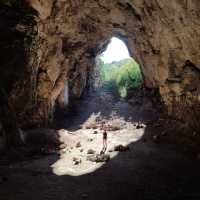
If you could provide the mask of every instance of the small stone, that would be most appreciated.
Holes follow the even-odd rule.
[[[87,156],[86,160],[93,162],[96,162],[96,156],[94,155],[89,155],[91,156]]]
[[[136,129],[140,129],[145,127],[144,126],[140,124],[137,124],[136,127]]]
[[[95,139],[92,138],[89,138],[88,141],[91,142]]]
[[[81,147],[81,143],[79,141],[76,145],[76,148],[80,148]]]
[[[85,150],[81,149],[80,148],[80,152],[83,152]]]
[[[96,131],[94,131],[93,134],[98,134],[98,132]]]
[[[81,163],[81,159],[80,161],[76,161],[75,160],[74,165],[79,165]]]
[[[73,161],[75,161],[79,159],[75,157],[74,158],[73,156]]]
[[[101,154],[103,155],[97,155],[97,161],[95,162],[108,162],[110,159],[110,155],[106,154]]]
[[[84,127],[87,129],[92,129],[88,126]]]
[[[59,154],[63,154],[66,153],[67,150],[65,149],[61,149],[59,152]]]
[[[73,158],[74,165],[77,165],[81,163],[83,161],[81,159],[74,157]]]
[[[66,148],[66,144],[60,144],[59,149],[65,149]]]
[[[87,153],[88,154],[95,154],[95,151],[93,149],[89,149]]]

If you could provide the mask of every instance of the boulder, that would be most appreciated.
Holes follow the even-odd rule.
[[[87,160],[89,161],[98,163],[99,162],[108,162],[110,159],[110,155],[108,154],[95,154],[97,155],[93,155],[87,156]]]
[[[114,151],[124,152],[130,150],[130,148],[128,146],[118,145],[114,147]]]
[[[88,154],[95,154],[95,151],[93,149],[89,149],[87,153]]]

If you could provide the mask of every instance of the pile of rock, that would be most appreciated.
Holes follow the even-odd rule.
[[[89,161],[98,163],[99,162],[108,162],[110,159],[110,155],[108,154],[96,154],[88,156],[87,157],[88,162]]]
[[[144,128],[144,125],[139,122],[139,123],[133,125],[136,127],[136,129],[140,129]]]

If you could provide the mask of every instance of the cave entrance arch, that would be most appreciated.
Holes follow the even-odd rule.
[[[72,112],[74,116],[75,115],[79,115],[81,112],[81,120],[76,123],[79,123],[77,126],[84,124],[93,115],[95,119],[96,114],[100,113],[99,115],[108,117],[114,111],[111,109],[112,105],[106,109],[97,106],[101,104],[103,105],[107,104],[107,97],[110,101],[113,97],[117,102],[122,98],[127,98],[132,97],[140,88],[142,81],[142,76],[139,64],[135,61],[129,48],[128,43],[128,39],[123,36],[119,36],[115,34],[113,37],[106,39],[94,47],[96,47],[95,52],[93,56],[89,57],[92,67],[88,70],[86,86],[81,96],[77,98],[74,94],[71,94],[71,99],[74,102],[67,105],[66,109],[58,105],[56,112],[56,122],[59,127],[68,127],[75,122],[75,125],[77,120],[70,116]],[[80,81],[73,85],[82,87],[84,84]],[[67,122],[63,125],[62,118],[66,118]],[[70,95],[65,95],[67,100]],[[68,87],[65,92],[68,94]],[[107,96],[109,92],[110,97]]]
[[[96,60],[96,66],[94,72],[94,90],[100,90],[104,91],[111,92],[121,97],[127,97],[129,91],[139,88],[141,84],[142,77],[139,64],[131,57],[129,51],[127,41],[119,38],[120,37],[113,36],[110,40],[106,47],[104,51],[97,55]]]

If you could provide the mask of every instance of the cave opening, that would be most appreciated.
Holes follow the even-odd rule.
[[[76,130],[80,127],[92,128],[99,127],[101,122],[108,121],[115,115],[126,121],[132,119],[133,117],[131,112],[127,111],[127,108],[123,108],[123,106],[130,107],[128,100],[133,101],[130,97],[134,96],[139,102],[143,101],[139,98],[142,92],[142,75],[139,64],[134,59],[131,55],[128,45],[128,41],[126,37],[120,37],[115,35],[108,40],[102,42],[106,45],[99,44],[101,46],[96,52],[98,53],[91,59],[96,60],[87,75],[88,79],[87,86],[80,98],[71,98],[69,93],[66,99],[70,98],[70,103],[67,107],[67,109],[58,109],[55,116],[56,123],[59,128],[64,128]],[[138,122],[142,121],[141,117],[138,114],[134,121]],[[120,127],[116,128],[120,130]]]
[[[157,117],[152,105],[151,99],[143,96],[141,87],[142,81],[142,77],[139,64],[132,58],[129,52],[128,45],[121,39],[117,37],[112,37],[100,51],[96,56],[96,62],[91,73],[89,73],[89,78],[92,80],[87,84],[93,85],[93,88],[86,92],[76,105],[72,112],[68,112],[68,117],[63,121],[67,123],[58,132],[62,143],[66,142],[68,146],[61,154],[66,154],[65,158],[61,156],[59,160],[52,165],[53,173],[59,176],[66,175],[79,176],[96,171],[104,165],[104,162],[98,161],[94,164],[90,163],[94,161],[103,159],[107,159],[107,157],[102,157],[99,155],[108,156],[112,160],[118,156],[119,152],[112,150],[116,148],[124,148],[125,152],[129,148],[130,144],[135,143],[143,138],[145,133],[147,120],[156,118]],[[105,130],[108,135],[107,144],[105,148],[102,139],[102,134]],[[130,92],[134,93],[130,99],[129,95]],[[66,149],[70,149],[68,154],[65,151]],[[134,129],[135,134],[131,134]]]
[[[131,91],[139,89],[141,85],[142,81],[142,77],[139,64],[130,55],[128,47],[124,41],[117,37],[112,37],[109,43],[104,51],[96,57],[96,68],[99,72],[96,73],[94,84],[94,88],[98,90],[98,89],[105,92],[110,92],[119,97],[126,98]]]

